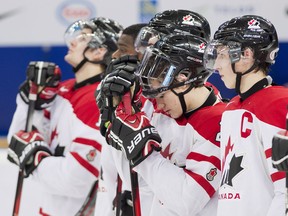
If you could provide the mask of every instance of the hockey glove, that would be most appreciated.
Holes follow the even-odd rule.
[[[138,61],[137,57],[133,56],[124,56],[116,60],[111,63],[112,66],[109,66],[108,70],[110,70],[103,82],[102,89],[104,95],[108,97],[117,96],[122,96],[126,93],[132,89],[133,90],[132,95],[131,103],[134,109],[139,109],[141,106],[141,101],[140,99],[141,91],[138,78],[135,73],[138,67]]]
[[[288,132],[287,130],[285,131],[281,131],[274,135],[272,142],[272,161],[273,167],[278,169],[279,171],[283,171],[288,172]]]
[[[95,96],[97,105],[99,110],[101,114],[100,131],[101,135],[105,137],[106,131],[108,126],[111,121],[112,117],[112,115],[115,109],[112,104],[112,97],[107,97],[104,95],[102,90],[103,80],[102,80],[100,84],[98,86],[95,92]]]
[[[131,90],[129,89],[133,86],[136,79],[136,75],[134,73],[136,70],[138,65],[135,63],[126,62],[126,64],[120,64],[110,73],[105,77],[102,89],[103,93],[107,96],[121,96],[125,94],[127,92]]]
[[[112,60],[106,69],[105,72],[105,76],[106,76],[114,71],[115,71],[116,68],[120,66],[124,66],[128,64],[130,64],[132,66],[138,67],[139,61],[137,57],[138,56],[126,55],[116,59]]]
[[[102,80],[97,89],[95,93],[96,101],[101,114],[100,132],[104,137],[106,133],[107,127],[111,121],[115,107],[119,104],[113,104],[113,97],[117,96],[121,96],[125,94],[133,86],[134,91],[134,95],[133,100],[131,100],[134,110],[139,111],[142,104],[141,103],[141,98],[140,100],[141,92],[138,82],[134,73],[138,66],[138,61],[137,57],[127,55],[111,62],[109,66],[106,70],[106,77]]]
[[[31,83],[32,82],[39,86],[40,90],[37,95],[37,99],[35,105],[35,110],[40,110],[49,107],[49,106],[56,96],[61,78],[61,71],[59,67],[53,63],[49,62],[30,62],[27,68],[26,75],[26,80],[20,85],[19,89],[19,93],[23,101],[27,104],[29,104],[29,97],[28,99]]]
[[[44,157],[52,156],[48,146],[44,141],[42,135],[36,130],[30,132],[26,132],[21,130],[13,135],[8,150],[8,159],[9,161],[18,165],[20,169],[24,171],[24,176],[27,177],[34,171]]]
[[[150,125],[149,119],[145,115],[142,111],[131,115],[126,114],[122,101],[116,109],[115,113],[115,117],[108,129],[106,137],[107,143],[111,145],[115,148],[122,151],[130,162],[133,167],[139,164],[153,152],[153,150],[160,151],[161,149],[161,139],[158,133],[154,127]]]

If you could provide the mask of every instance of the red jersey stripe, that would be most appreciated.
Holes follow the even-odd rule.
[[[40,207],[39,212],[40,215],[43,216],[51,216],[48,214],[43,212],[42,207]]]
[[[88,160],[83,159],[78,153],[74,152],[70,152],[71,154],[81,165],[95,176],[98,178],[99,174],[99,173],[98,169],[97,169],[88,162],[86,161]]]
[[[265,151],[266,159],[270,158],[272,155],[272,148],[270,148]]]
[[[276,173],[271,174],[271,178],[273,182],[275,182],[282,179],[286,178],[286,173],[284,172],[274,172]]]
[[[44,117],[50,120],[50,115],[51,117],[50,113],[51,112],[45,109],[44,110]]]
[[[92,146],[96,149],[101,152],[102,148],[102,145],[97,142],[97,141],[89,139],[83,138],[77,137],[79,138],[74,139],[73,142],[75,142],[79,144],[88,145]]]
[[[187,159],[194,160],[199,162],[200,161],[206,161],[212,164],[219,170],[221,170],[221,163],[220,159],[215,156],[206,156],[202,154],[194,152],[190,152],[187,157]]]
[[[184,169],[184,171],[196,181],[206,192],[209,196],[211,198],[214,194],[216,192],[212,185],[202,176],[191,171]]]

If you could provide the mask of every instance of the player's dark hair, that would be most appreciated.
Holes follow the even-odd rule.
[[[134,42],[136,38],[141,29],[142,28],[148,25],[147,23],[140,23],[138,24],[134,24],[125,28],[122,33],[123,34],[125,34],[131,36],[133,39]]]

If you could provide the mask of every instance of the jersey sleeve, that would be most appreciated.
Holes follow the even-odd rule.
[[[186,136],[192,138],[184,140],[186,144],[191,146],[186,158],[186,166],[183,168],[176,166],[157,152],[153,152],[150,156],[141,163],[135,169],[144,179],[151,188],[155,195],[163,205],[180,215],[195,215],[203,211],[211,199],[217,199],[216,192],[218,189],[220,182],[220,156],[219,141],[215,140],[220,129],[219,124],[215,124],[215,128],[209,127],[209,131],[204,138],[202,134],[200,134],[193,130],[191,125],[188,125],[185,131]],[[209,141],[214,139],[214,142]]]
[[[99,111],[95,102],[94,93],[94,86],[88,86],[75,93],[72,98],[66,97],[61,97],[57,98],[54,110],[51,110],[51,141],[49,144],[53,152],[54,156],[45,158],[39,165],[33,174],[34,179],[41,183],[45,192],[69,197],[80,198],[86,197],[90,190],[91,186],[100,176],[101,172],[100,162],[101,158],[102,145],[106,143],[104,138],[100,133],[97,123],[99,119]]]
[[[100,176],[100,156],[102,147],[101,142],[100,132],[78,122],[76,127],[73,131],[72,129],[73,137],[69,144],[70,148],[63,156],[54,156],[43,159],[33,174],[33,177],[40,182],[46,192],[71,197],[85,197],[88,193],[94,181],[96,181]],[[100,136],[97,137],[97,132]]]

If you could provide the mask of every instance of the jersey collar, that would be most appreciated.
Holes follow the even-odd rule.
[[[272,77],[268,76],[264,78],[253,85],[249,90],[244,93],[239,94],[239,95],[241,99],[241,101],[243,101],[253,94],[262,89],[267,87],[268,86],[272,84]]]
[[[97,74],[99,75],[94,76],[83,81],[79,83],[76,83],[75,81],[74,88],[75,90],[87,85],[93,84],[97,82],[100,82],[102,79],[102,74]]]

